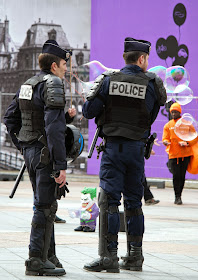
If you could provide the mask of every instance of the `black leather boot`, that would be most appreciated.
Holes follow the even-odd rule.
[[[176,197],[174,203],[174,204],[181,205],[183,204],[181,198],[182,197]]]
[[[135,247],[131,245],[130,250],[130,252],[127,252],[126,256],[120,258],[124,261],[120,262],[120,269],[135,271],[142,271],[142,266],[144,259],[143,255],[142,254],[142,247]]]
[[[106,272],[114,273],[118,273],[120,272],[119,267],[119,262],[118,264],[119,259],[117,256],[117,248],[112,248],[114,249],[109,250],[109,256],[105,257],[101,257],[88,264],[84,265],[84,269],[89,271],[100,272],[104,270],[106,270]]]
[[[59,268],[63,268],[63,267],[56,255],[51,255],[53,256],[48,257],[48,260],[54,264],[55,266],[55,267]]]
[[[37,276],[61,276],[66,274],[65,270],[62,268],[56,268],[54,264],[48,260],[44,262],[41,258],[37,257],[31,257],[25,261],[26,270],[25,273],[26,275]]]

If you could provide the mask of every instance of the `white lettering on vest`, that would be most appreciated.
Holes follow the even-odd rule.
[[[19,99],[25,99],[30,100],[32,99],[33,89],[32,91],[32,86],[30,85],[22,85],[20,91],[19,95]]]
[[[130,97],[141,99],[145,99],[146,91],[147,86],[138,84],[131,83],[125,82],[121,82],[111,81],[110,84],[109,91],[109,95],[116,95]]]

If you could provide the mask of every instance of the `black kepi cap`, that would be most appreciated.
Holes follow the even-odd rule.
[[[68,60],[72,54],[72,51],[70,50],[68,50],[61,48],[55,40],[47,40],[44,44],[42,49],[42,53],[47,53],[52,54],[58,57],[67,61],[68,61]]]
[[[151,43],[148,41],[142,40],[138,40],[130,37],[126,37],[128,38],[125,38],[124,45],[124,52],[137,51],[145,52],[145,53],[149,54],[151,47]]]

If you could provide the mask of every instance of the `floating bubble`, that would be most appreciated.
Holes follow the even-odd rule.
[[[156,74],[161,78],[163,82],[165,81],[166,73],[166,68],[162,66],[156,66],[151,68],[147,71],[152,72]]]
[[[183,84],[182,84],[178,86],[177,86],[174,91],[173,93],[173,97],[175,101],[179,103],[181,105],[185,105],[191,102],[193,98],[193,93],[192,89],[187,86]]]
[[[186,113],[176,122],[174,129],[175,134],[182,140],[185,141],[191,141],[195,139],[198,135],[198,124],[194,118],[190,114]]]
[[[103,65],[103,64],[96,60],[95,60],[93,61],[92,61],[82,65],[82,67],[85,67],[87,72],[88,70],[89,72],[90,80],[94,80],[99,76],[106,71],[119,71],[119,69],[117,69],[109,68]]]
[[[91,81],[92,80],[94,80],[100,75],[104,72],[111,69],[112,68],[108,68],[98,61],[96,60],[92,60],[94,61],[91,61],[87,63],[82,65],[84,67],[88,69],[89,71]]]
[[[190,82],[190,78],[189,74],[185,68],[181,66],[174,66],[167,68],[166,72],[165,85],[166,89],[170,91],[168,92],[174,92],[175,88],[178,86],[183,84],[184,85],[188,86]]]
[[[191,122],[192,121],[193,123],[194,119],[190,113],[185,113],[182,115],[182,118],[184,118],[184,119],[188,119],[188,121],[190,121]],[[189,118],[189,119],[188,118]]]
[[[89,91],[93,85],[94,83],[94,81],[86,82],[84,82],[80,80],[78,81],[81,83],[82,87],[82,93],[86,95]]]
[[[172,99],[172,92],[170,92],[167,90],[166,89],[167,98],[166,103],[170,102]]]
[[[71,81],[65,77],[64,78],[64,83],[66,90],[66,94],[71,96],[75,94],[78,94],[82,99],[84,103],[86,98],[86,89],[84,92],[84,90],[86,86],[86,82],[81,81],[78,77],[78,76],[73,73],[72,72],[72,77]],[[71,101],[72,103],[72,99],[71,97]]]

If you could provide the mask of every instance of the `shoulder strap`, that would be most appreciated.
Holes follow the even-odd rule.
[[[154,87],[157,95],[158,101],[159,106],[161,106],[165,105],[167,98],[166,90],[165,88],[162,80],[159,76],[152,72],[146,72],[145,74],[149,79],[154,81]]]
[[[110,76],[116,73],[120,72],[120,70],[112,70],[114,69],[106,71],[105,72],[98,76],[95,80],[93,85],[89,91],[86,96],[86,99],[89,101],[97,96],[102,85],[103,81],[105,77]]]
[[[34,76],[27,80],[24,84],[25,85],[32,85],[33,89],[38,83],[40,83],[44,81],[44,76],[45,78],[46,74],[42,74],[38,76]]]

